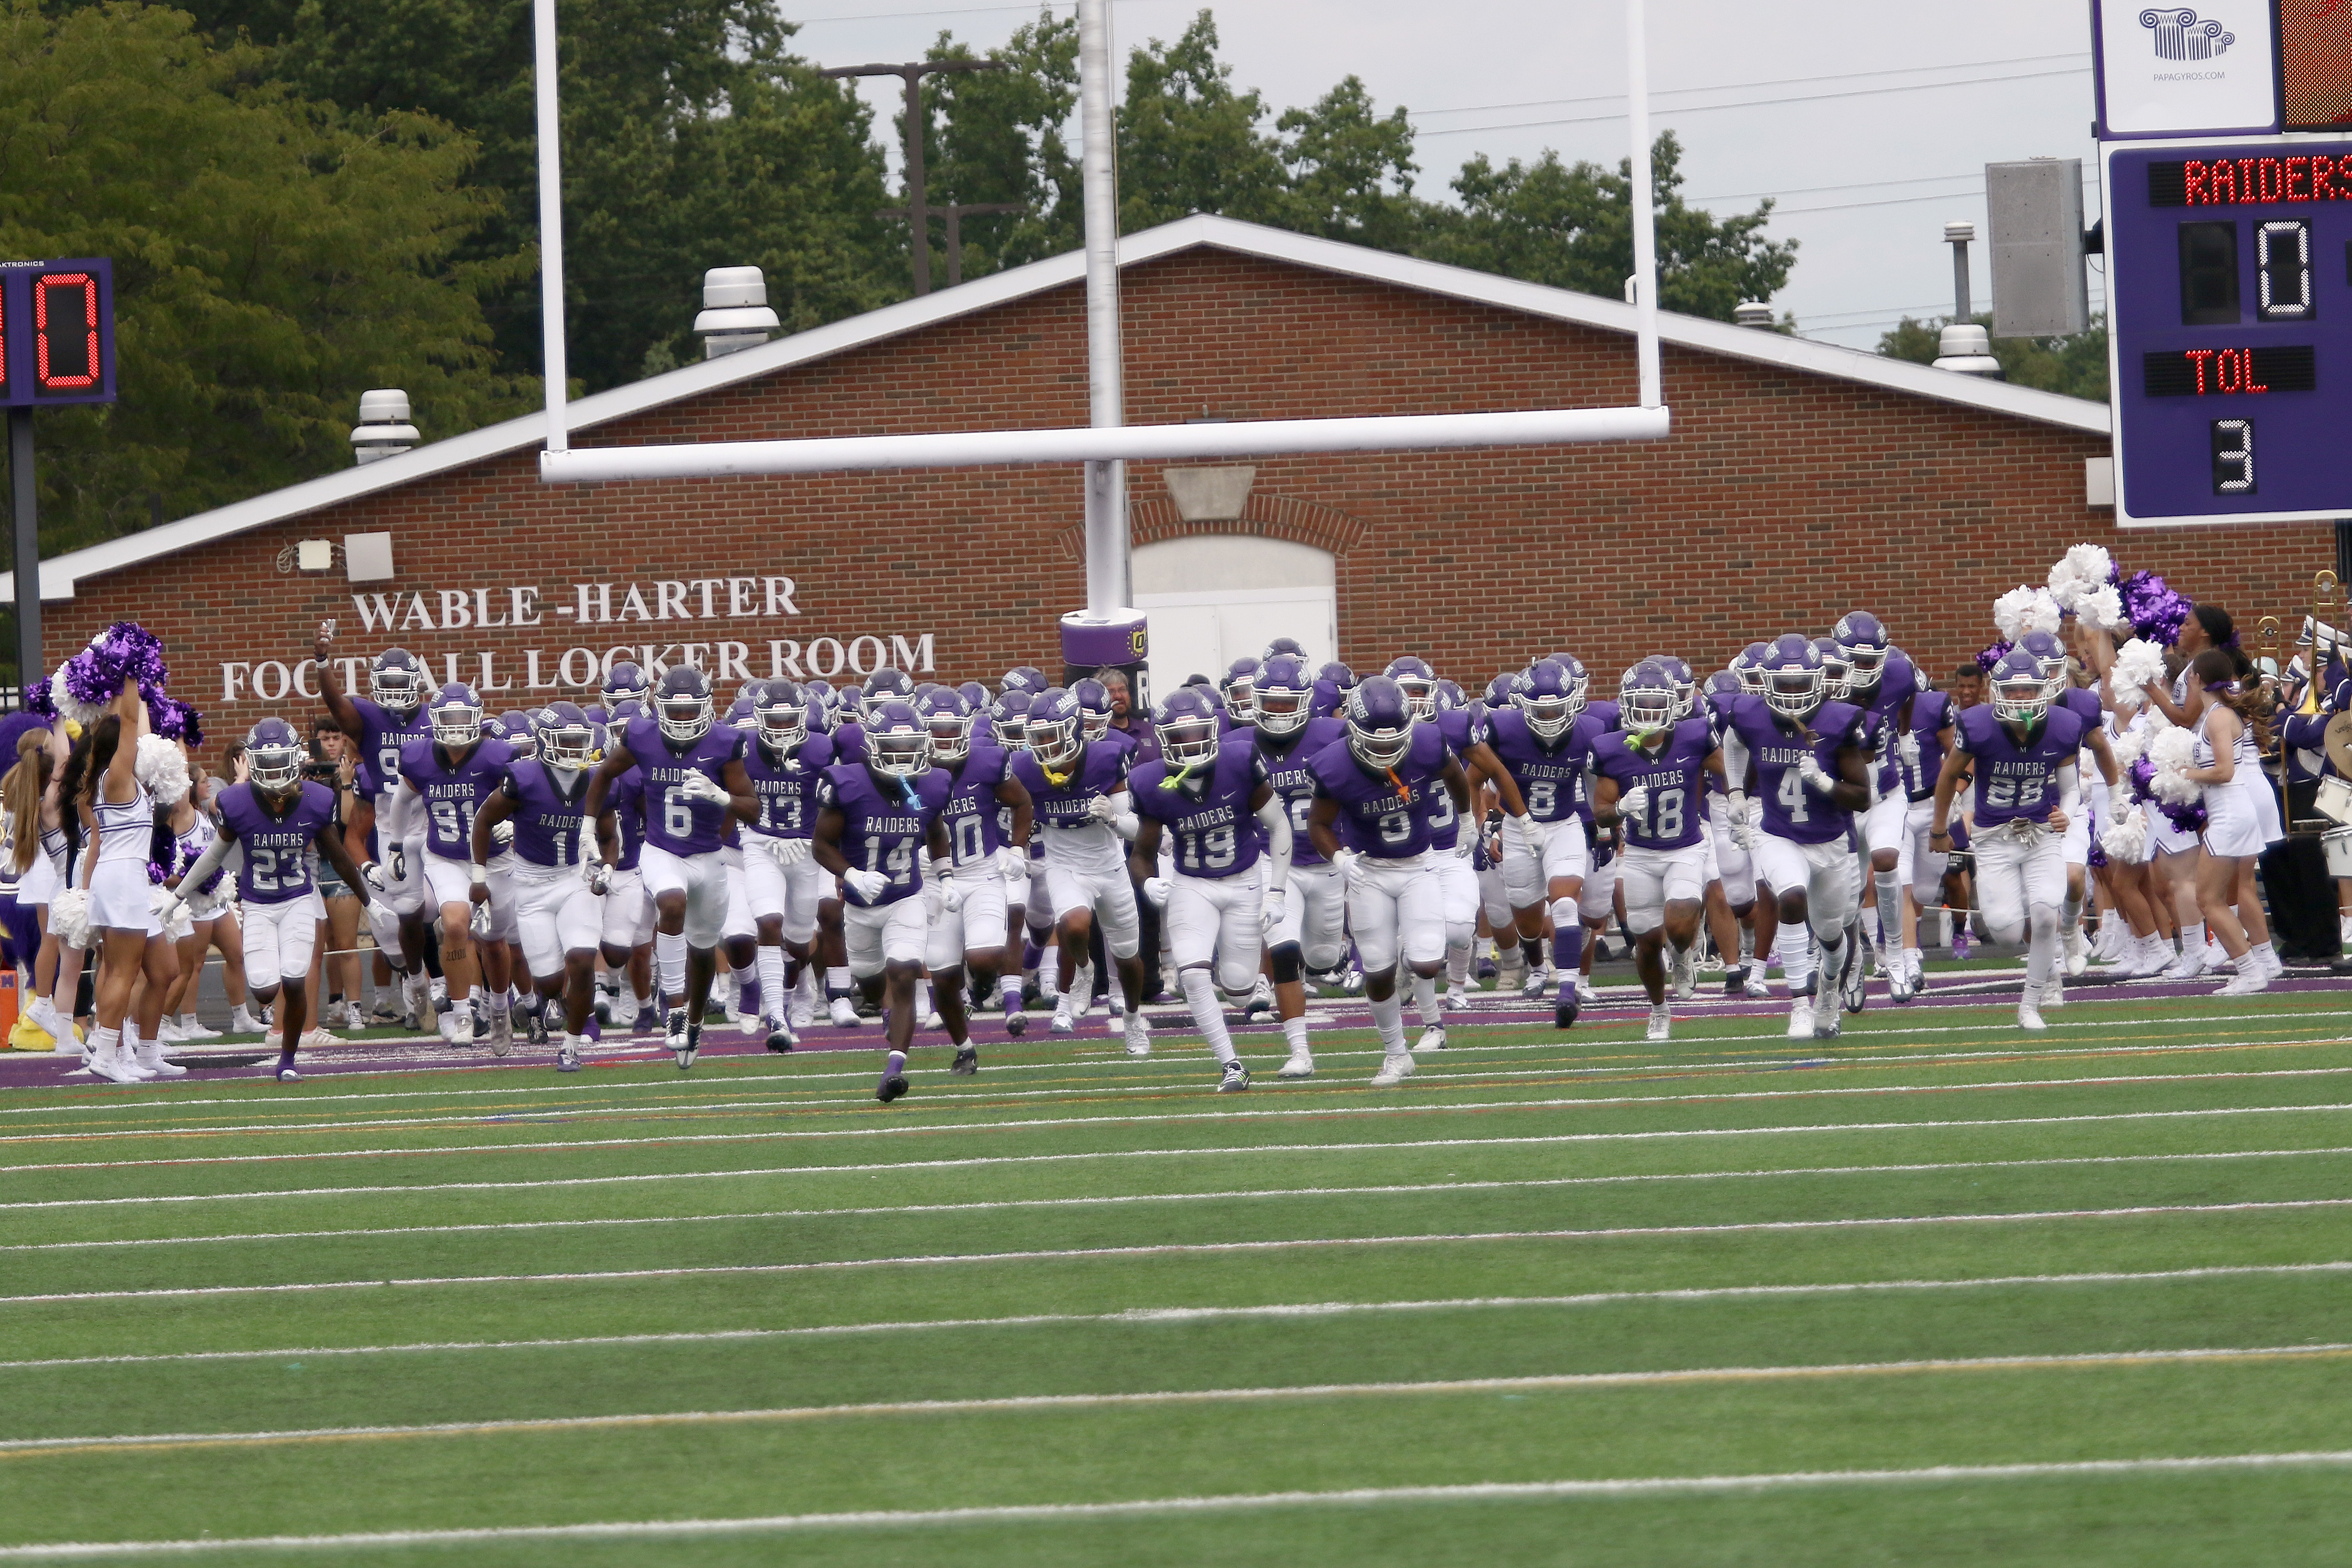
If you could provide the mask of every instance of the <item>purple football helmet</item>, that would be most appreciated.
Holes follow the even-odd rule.
[[[1420,717],[1411,699],[1395,680],[1384,675],[1369,678],[1349,690],[1343,712],[1349,750],[1361,765],[1378,772],[1391,771],[1402,763],[1411,751]]]

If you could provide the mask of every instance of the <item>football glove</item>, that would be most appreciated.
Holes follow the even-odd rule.
[[[963,900],[962,891],[952,876],[950,863],[944,860],[935,860],[930,863],[929,876],[931,883],[938,890],[938,902],[940,910],[945,913],[955,913],[961,910]]]
[[[843,875],[844,885],[863,902],[869,904],[889,887],[890,879],[882,872],[861,868],[852,868]]]
[[[687,772],[680,783],[680,791],[690,798],[713,804],[726,805],[731,798],[724,786],[698,770]]]
[[[1801,761],[1798,767],[1799,776],[1803,784],[1817,794],[1825,797],[1832,795],[1837,783],[1822,767],[1816,757],[1809,752]]]
[[[1616,810],[1620,820],[1629,818],[1638,820],[1645,816],[1650,798],[1646,786],[1638,784],[1620,792]]]
[[[1281,923],[1286,913],[1286,891],[1280,888],[1269,888],[1263,894],[1261,915],[1263,929],[1269,932]],[[1470,842],[1470,836],[1465,833],[1464,842]]]
[[[761,836],[760,839],[761,847],[780,868],[786,868],[807,861],[813,854],[813,841],[806,838],[789,838]]]
[[[1153,876],[1144,879],[1141,885],[1143,895],[1156,908],[1165,908],[1171,891],[1171,884],[1168,879]]]

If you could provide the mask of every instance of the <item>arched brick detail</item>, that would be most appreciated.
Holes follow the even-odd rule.
[[[1253,490],[1239,519],[1188,523],[1181,518],[1171,500],[1162,493],[1129,501],[1130,542],[1137,547],[1187,537],[1230,535],[1265,537],[1309,545],[1342,559],[1358,544],[1369,524],[1362,519],[1323,503]],[[1084,560],[1083,521],[1060,529],[1056,537],[1070,560]]]

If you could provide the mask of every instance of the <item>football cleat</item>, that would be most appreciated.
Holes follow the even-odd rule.
[[[1748,964],[1742,963],[1727,971],[1724,984],[1724,995],[1728,998],[1737,998],[1745,994],[1747,982],[1750,970]]]
[[[1381,1088],[1392,1087],[1412,1074],[1416,1066],[1415,1060],[1409,1051],[1386,1056],[1382,1066],[1370,1080],[1371,1086]]]
[[[1837,1006],[1816,1008],[1813,1019],[1812,1037],[1817,1041],[1835,1040],[1842,1034],[1842,1016]]]
[[[664,1028],[666,1047],[673,1051],[681,1051],[685,1047],[689,1028],[687,1012],[682,1006],[669,1008]]]
[[[787,1018],[768,1020],[769,1026],[765,1037],[765,1048],[770,1052],[785,1053],[792,1051],[798,1045],[798,1037]]]
[[[877,1089],[877,1098],[879,1102],[886,1105],[908,1093],[908,1082],[902,1071],[886,1071]]]
[[[1148,1021],[1139,1011],[1127,1016],[1124,1026],[1125,1047],[1129,1057],[1139,1058],[1148,1057],[1152,1049]]]
[[[2018,1020],[2021,1029],[2031,1031],[2044,1031],[2047,1026],[2040,1012],[2032,1000],[2024,1000],[2020,1003]]]
[[[1696,998],[1698,985],[1696,949],[1695,944],[1678,951],[1673,968],[1673,987],[1675,996],[1682,1001]]]
[[[981,1061],[977,1047],[968,1043],[958,1047],[950,1069],[952,1074],[966,1076],[976,1075]]]
[[[535,1047],[544,1047],[549,1043],[550,1037],[545,1017],[547,1004],[543,999],[540,1005],[525,1013],[528,1043]]]
[[[1580,1005],[1597,1005],[1601,999],[1588,977],[1580,974],[1574,983],[1574,994]]]
[[[1246,1066],[1236,1057],[1223,1064],[1217,1092],[1230,1092],[1246,1090],[1251,1085],[1251,1076]]]
[[[1314,1062],[1310,1052],[1303,1047],[1293,1050],[1285,1063],[1277,1071],[1277,1077],[1289,1079],[1301,1079],[1312,1077],[1314,1070]]]
[[[1810,997],[1798,1000],[1791,1005],[1786,1037],[1794,1039],[1810,1039],[1814,1037],[1813,1021],[1813,1009]]]
[[[1862,957],[1864,947],[1858,923],[1847,928],[1843,959],[1839,978],[1840,999],[1846,1012],[1857,1014],[1863,1011],[1866,1004],[1868,972]]]
[[[851,998],[845,995],[833,997],[828,1007],[830,1019],[835,1027],[854,1028],[859,1026],[859,1016]]]
[[[1771,994],[1769,981],[1763,970],[1757,966],[1751,966],[1747,975],[1743,994],[1749,999],[1768,999]]]
[[[487,1045],[493,1057],[504,1058],[511,1051],[513,1037],[510,1014],[506,1012],[491,1014],[488,1021]]]
[[[2040,1005],[2043,1011],[2063,1008],[2065,1005],[2063,974],[2054,968],[2053,973],[2043,986]]]
[[[1244,1008],[1244,1018],[1255,1018],[1261,1014],[1271,1011],[1274,1006],[1272,982],[1266,977],[1261,974],[1254,984]]]
[[[1650,1008],[1645,1038],[1652,1043],[1666,1042],[1671,1037],[1671,1013],[1669,1007],[1663,1004]]]
[[[659,1012],[653,1004],[649,1003],[638,1010],[630,1026],[628,1032],[632,1034],[659,1033],[663,1026]]]
[[[281,1063],[276,1069],[276,1077],[278,1081],[289,1083],[299,1081],[300,1075],[291,1063]]]
[[[1530,965],[1519,988],[1523,997],[1532,999],[1541,996],[1550,985],[1550,980],[1543,966]]]
[[[1025,1034],[1026,1023],[1025,1015],[1020,1012],[1013,1012],[1004,1016],[1004,1027],[1009,1037],[1019,1037]]]
[[[1349,995],[1358,995],[1363,993],[1365,982],[1363,974],[1360,967],[1351,964],[1340,985],[1343,994]]]
[[[1564,1029],[1571,1027],[1577,1019],[1581,1004],[1575,992],[1571,990],[1563,994],[1557,1002],[1555,1009],[1555,1027]]]
[[[1466,1008],[1469,1003],[1470,992],[1466,984],[1448,984],[1444,994],[1441,1005],[1446,1009],[1458,1011]]]
[[[577,1047],[568,1037],[558,1047],[554,1070],[562,1072],[578,1072],[582,1068]]]
[[[1441,1023],[1428,1026],[1424,1028],[1412,1048],[1414,1054],[1443,1050],[1448,1047],[1445,1026]]]
[[[1067,1035],[1075,1033],[1075,1023],[1069,999],[1066,996],[1057,998],[1049,1027],[1052,1034]]]

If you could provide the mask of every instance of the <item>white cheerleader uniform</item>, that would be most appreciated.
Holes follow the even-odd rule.
[[[2267,845],[2257,797],[2268,793],[2262,782],[2251,738],[2242,731],[2239,746],[2233,749],[2234,773],[2228,783],[2208,782],[2202,788],[2208,820],[2202,837],[2205,852],[2217,857],[2238,858],[2258,855]],[[2205,734],[2213,709],[2209,707],[2198,722],[2192,765],[2200,768],[2212,766],[2216,756]]]
[[[89,924],[93,932],[104,930],[137,931],[152,937],[163,930],[151,904],[151,883],[147,871],[153,824],[153,806],[145,786],[134,782],[134,799],[119,805],[100,799],[92,805],[99,844],[89,879]]]

